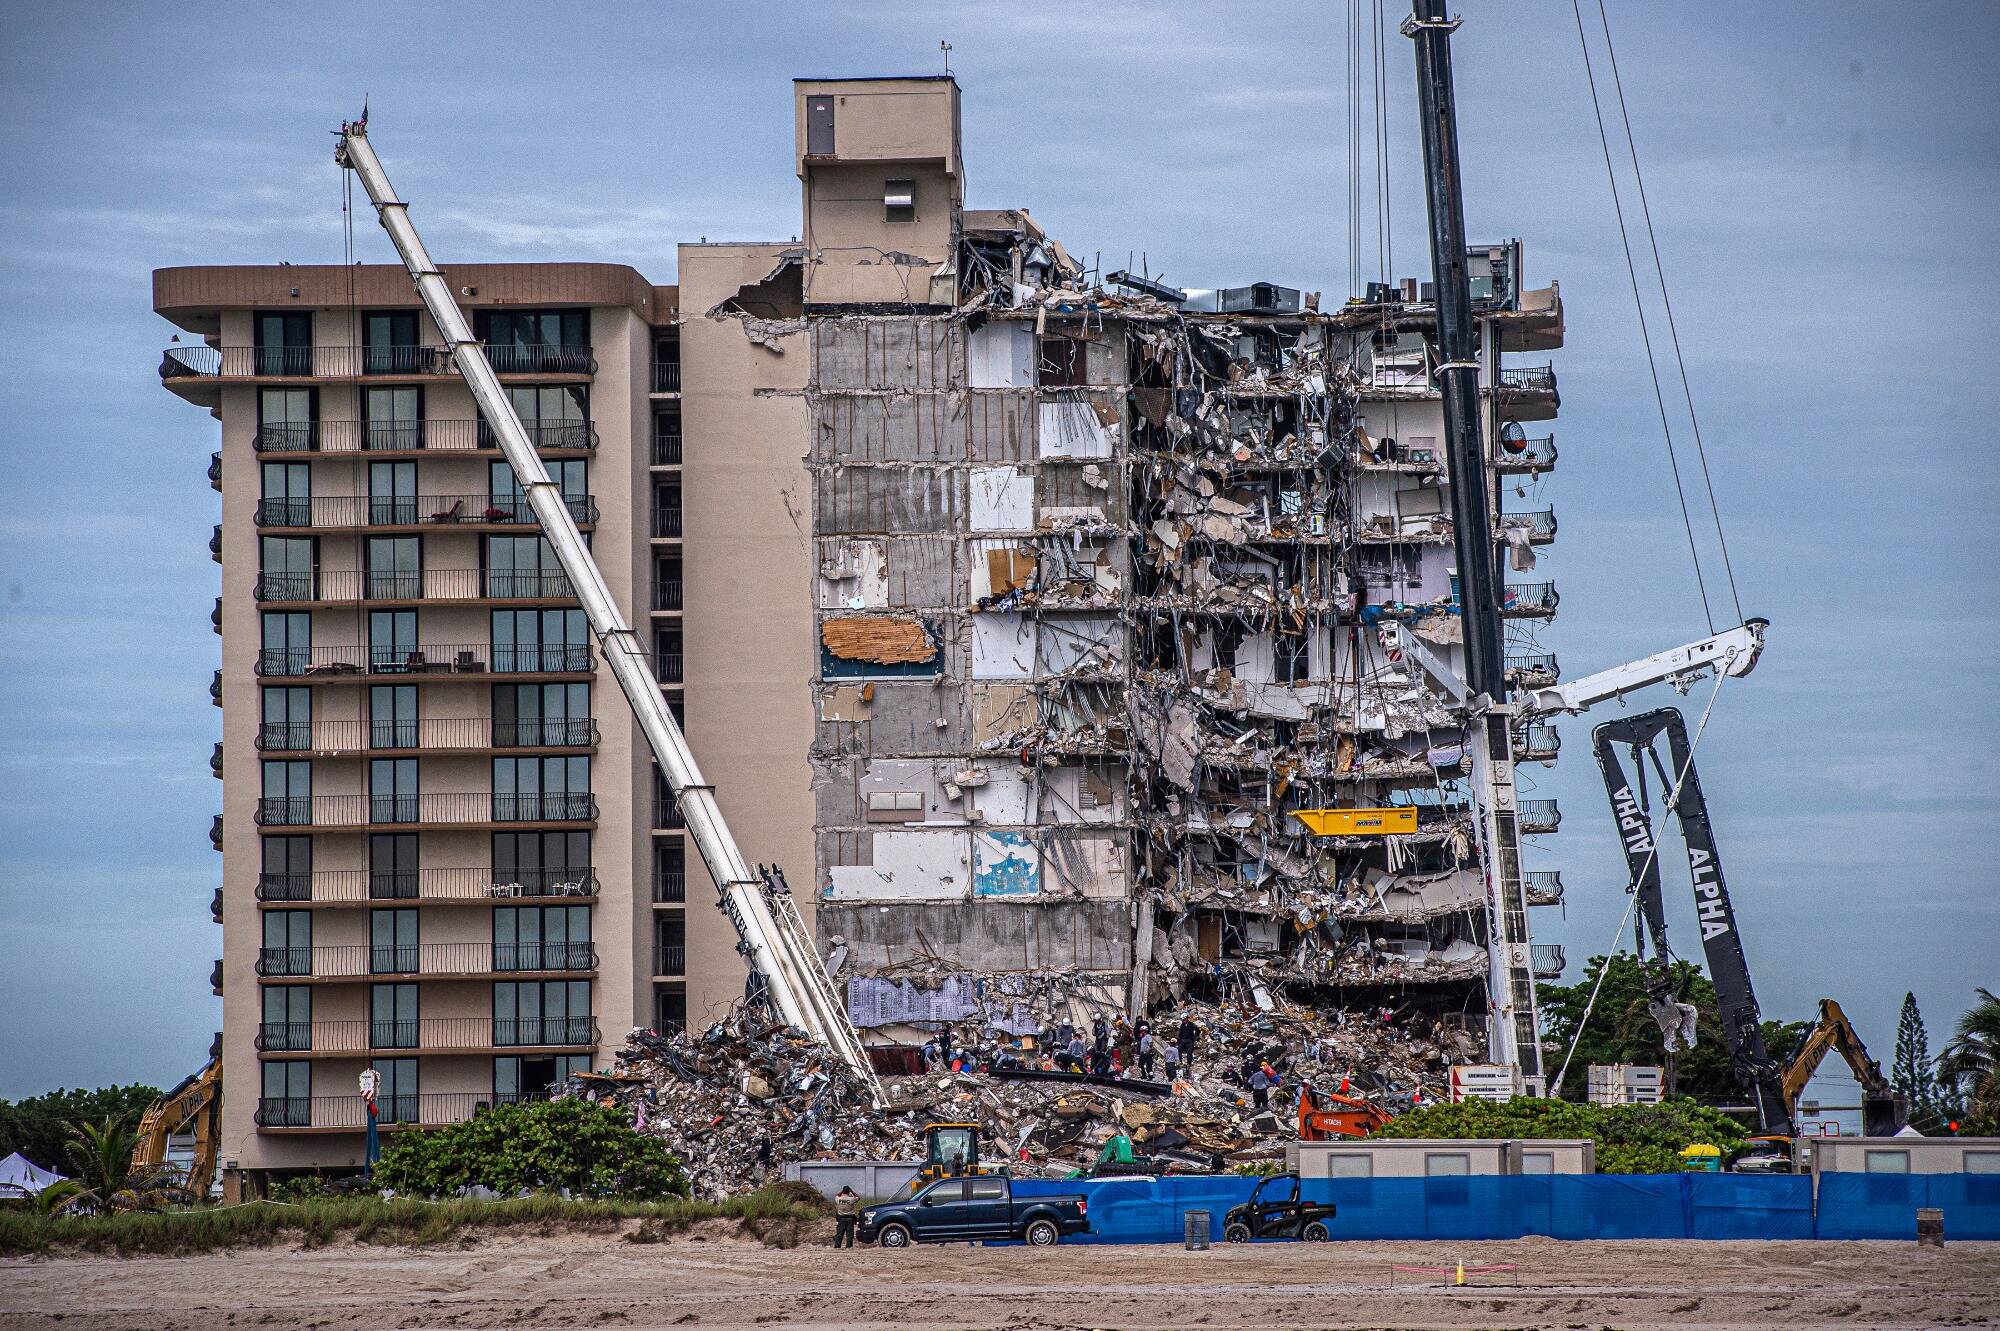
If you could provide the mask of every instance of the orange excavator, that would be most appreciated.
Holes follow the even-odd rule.
[[[1308,1083],[1302,1085],[1298,1113],[1298,1139],[1303,1142],[1329,1141],[1338,1138],[1360,1138],[1389,1123],[1393,1116],[1374,1102],[1340,1093],[1316,1090]]]

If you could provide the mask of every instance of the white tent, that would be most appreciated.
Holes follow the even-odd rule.
[[[55,1183],[65,1181],[65,1177],[40,1167],[16,1152],[0,1161],[0,1197],[19,1197],[34,1196]]]

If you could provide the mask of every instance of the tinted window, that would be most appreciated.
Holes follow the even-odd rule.
[[[970,1200],[981,1201],[1001,1200],[1007,1197],[1007,1189],[1003,1180],[996,1178],[975,1178],[968,1181]]]
[[[934,1205],[964,1200],[966,1184],[966,1180],[952,1179],[937,1183],[920,1197],[925,1204]]]

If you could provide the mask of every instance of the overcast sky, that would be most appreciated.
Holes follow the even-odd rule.
[[[788,238],[798,231],[789,78],[939,72],[942,38],[963,88],[970,205],[1027,207],[1077,254],[1116,268],[1137,252],[1170,281],[1205,286],[1268,279],[1338,295],[1347,286],[1347,95],[1341,5],[1265,3],[626,5],[51,5],[5,0],[0,109],[8,186],[0,205],[1,434],[19,491],[0,513],[0,915],[13,963],[0,971],[0,1096],[135,1078],[170,1084],[199,1064],[221,1012],[206,983],[221,938],[207,911],[221,868],[205,837],[220,794],[206,762],[221,721],[205,691],[219,652],[207,620],[219,575],[205,548],[219,502],[204,477],[215,421],[159,388],[155,369],[171,328],[150,312],[150,270],[170,264],[339,261],[341,181],[328,132],[369,98],[375,139],[433,252],[446,262],[609,260],[672,282],[677,241]],[[1822,994],[1840,998],[1886,1065],[1903,991],[1916,991],[1938,1047],[1977,983],[2000,988],[1995,685],[1996,380],[1991,331],[2000,243],[1999,8],[1986,4],[1614,3],[1612,28],[1745,610],[1774,621],[1764,664],[1721,692],[1699,763],[1766,1016],[1807,1017]],[[1454,44],[1471,237],[1524,237],[1531,285],[1560,279],[1568,312],[1558,470],[1543,490],[1562,520],[1552,556],[1563,612],[1541,639],[1575,676],[1705,632],[1642,351],[1568,2],[1473,0]],[[1566,945],[1572,969],[1610,943],[1625,905],[1623,868],[1582,720],[1570,719],[1560,769],[1524,768],[1529,794],[1561,799],[1565,830],[1531,850],[1528,867],[1563,870],[1569,906],[1534,912],[1536,938]],[[1410,44],[1391,32],[1386,49],[1397,275],[1428,275]],[[1669,870],[1679,944],[1697,945],[1685,882]],[[364,259],[394,260],[371,224],[358,231]]]

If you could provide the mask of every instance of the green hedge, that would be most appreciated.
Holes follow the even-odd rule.
[[[1656,1105],[1600,1106],[1549,1099],[1518,1098],[1502,1104],[1476,1099],[1411,1111],[1371,1135],[1382,1138],[1467,1139],[1593,1139],[1596,1144],[1597,1168],[1604,1173],[1671,1173],[1681,1169],[1680,1150],[1689,1144],[1704,1143],[1716,1146],[1727,1156],[1747,1137],[1744,1128],[1724,1114],[1688,1100],[1675,1100]]]
[[[562,1193],[574,1198],[624,1198],[654,1200],[685,1196],[689,1190],[679,1164],[659,1139],[634,1131],[625,1111],[574,1098],[498,1107],[461,1123],[433,1131],[399,1133],[384,1149],[372,1179],[381,1189],[427,1197],[453,1196],[466,1188],[483,1186],[503,1195],[539,1192]]]

